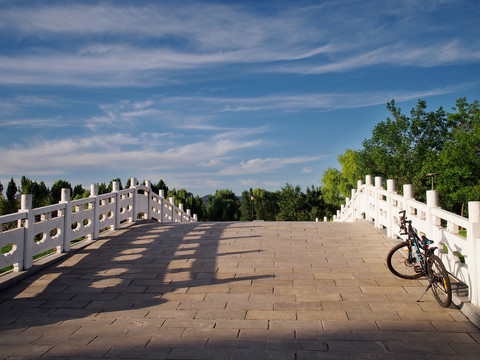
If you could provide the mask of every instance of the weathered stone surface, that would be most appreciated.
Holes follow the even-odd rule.
[[[164,224],[144,222],[132,225],[94,243],[64,261],[51,266],[0,293],[0,357],[12,357],[210,359],[355,359],[374,358],[409,359],[474,357],[480,350],[480,331],[455,308],[442,309],[428,293],[420,304],[415,301],[426,285],[422,281],[397,279],[385,267],[385,257],[392,244],[367,224],[258,222],[252,223],[210,223]]]

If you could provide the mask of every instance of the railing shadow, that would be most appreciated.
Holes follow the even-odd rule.
[[[273,277],[273,275],[245,276],[218,276],[217,271],[217,261],[225,255],[236,256],[253,251],[251,250],[218,253],[219,242],[222,238],[222,233],[231,223],[205,223],[163,224],[155,222],[140,222],[115,232],[110,236],[103,237],[82,249],[63,261],[47,268],[0,293],[0,314],[2,318],[1,331],[20,330],[34,326],[42,326],[74,319],[90,317],[114,319],[118,312],[128,310],[136,310],[139,317],[144,317],[156,306],[163,305],[158,309],[175,310],[182,295],[196,288]]]

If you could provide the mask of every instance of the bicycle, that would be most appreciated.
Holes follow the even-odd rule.
[[[417,279],[424,276],[428,279],[429,285],[417,301],[418,303],[430,288],[431,288],[435,298],[441,307],[450,307],[452,300],[452,291],[449,276],[440,258],[433,253],[438,247],[429,247],[432,241],[423,236],[419,237],[416,230],[412,226],[411,220],[406,220],[406,210],[400,211],[400,235],[407,235],[407,239],[396,245],[390,250],[387,256],[387,265],[390,271],[398,277],[405,279]]]

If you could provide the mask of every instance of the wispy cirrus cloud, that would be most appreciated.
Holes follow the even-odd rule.
[[[278,170],[288,165],[297,164],[302,164],[314,162],[319,160],[325,156],[301,156],[281,158],[257,158],[246,161],[243,161],[233,166],[227,168],[220,171],[220,175],[240,175],[262,173],[266,173]]]
[[[431,8],[400,6],[393,2],[381,7],[381,11],[371,4],[359,4],[350,1],[328,2],[316,6],[278,7],[267,13],[256,13],[241,5],[187,3],[182,5],[152,3],[134,7],[109,4],[85,5],[33,5],[26,7],[6,6],[0,14],[0,26],[6,38],[21,44],[24,38],[37,38],[39,43],[34,47],[21,47],[16,51],[5,52],[0,58],[0,84],[42,84],[98,87],[113,86],[150,86],[171,83],[178,80],[181,74],[239,64],[249,64],[248,72],[268,72],[310,74],[336,73],[381,64],[421,66],[428,67],[478,61],[480,57],[480,42],[476,40],[469,41],[450,32],[439,30],[444,36],[440,38],[432,37],[429,26],[435,13]],[[407,43],[403,38],[412,34]],[[389,26],[386,18],[396,26]],[[182,77],[182,81],[188,81],[189,77]],[[341,10],[350,7],[348,13]],[[422,26],[417,25],[421,18]]]

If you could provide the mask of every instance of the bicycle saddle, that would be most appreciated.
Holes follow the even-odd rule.
[[[424,247],[433,243],[434,242],[430,240],[425,236],[423,235],[421,236],[422,244]]]

